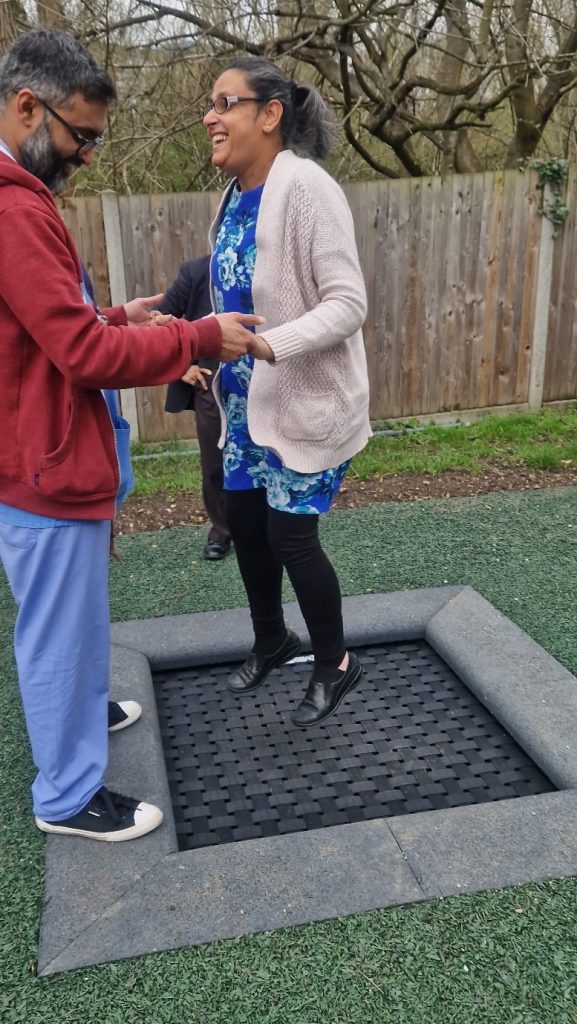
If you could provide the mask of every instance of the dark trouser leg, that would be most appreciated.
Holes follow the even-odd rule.
[[[199,388],[195,390],[195,408],[198,440],[200,451],[203,502],[211,525],[208,539],[226,545],[231,537],[226,523],[224,504],[222,451],[218,446],[221,429],[220,414],[210,386],[206,392]]]
[[[346,651],[343,630],[341,593],[336,573],[321,545],[319,537],[319,516],[282,512],[268,508],[269,544],[287,570],[308,629],[315,658],[315,668],[337,669],[344,657]]]
[[[256,489],[249,491],[224,491],[226,519],[233,541],[240,571],[248,598],[255,635],[255,649],[259,654],[267,655],[278,649],[287,635],[282,606],[282,564],[270,546],[268,538],[268,509],[265,489]]]
[[[269,510],[269,534],[272,546],[282,560],[287,570],[308,628],[315,657],[314,669],[302,702],[291,714],[292,722],[300,728],[314,726],[332,716],[348,693],[358,684],[363,670],[353,652],[349,655],[346,668],[339,670],[346,653],[343,631],[340,587],[333,567],[322,549],[318,535],[318,516],[293,514]]]

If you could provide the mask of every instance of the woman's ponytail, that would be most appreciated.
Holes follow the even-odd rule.
[[[278,98],[284,108],[280,128],[285,145],[315,159],[323,159],[337,143],[337,122],[330,108],[316,88],[292,81],[272,62],[262,58],[244,57],[229,63],[228,68],[244,71],[249,86],[262,104]]]

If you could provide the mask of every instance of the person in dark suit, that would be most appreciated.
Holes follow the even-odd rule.
[[[189,409],[195,410],[201,462],[203,500],[211,526],[203,554],[206,559],[216,561],[224,558],[230,549],[230,534],[224,519],[223,474],[222,452],[218,445],[221,429],[220,413],[212,392],[212,382],[214,373],[218,367],[218,362],[201,360],[190,368],[185,377],[168,385],[164,411],[176,413]],[[184,316],[189,321],[196,320],[211,313],[209,265],[209,255],[183,262],[174,283],[167,291],[158,308],[160,312],[179,318]]]

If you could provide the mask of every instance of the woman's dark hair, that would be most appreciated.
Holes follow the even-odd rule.
[[[226,70],[239,70],[245,73],[248,85],[263,104],[275,98],[282,102],[283,112],[280,129],[284,143],[314,158],[324,158],[335,144],[337,131],[334,115],[319,92],[312,86],[299,84],[291,80],[272,62],[263,58],[251,57],[241,57],[229,63]]]
[[[116,98],[115,89],[106,71],[98,66],[95,60],[82,44],[69,34],[55,29],[36,29],[18,38],[5,53],[0,61],[0,111],[11,95],[25,88],[33,89],[41,99],[56,106],[65,106],[74,94],[80,92],[87,101],[98,101],[107,104]]]

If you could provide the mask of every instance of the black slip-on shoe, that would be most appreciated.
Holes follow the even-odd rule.
[[[108,701],[108,732],[115,732],[126,728],[131,725],[141,717],[142,711],[142,706],[135,701],[130,700],[117,702],[113,701]]]
[[[337,709],[343,699],[358,683],[362,674],[362,668],[355,654],[349,651],[349,662],[347,667],[336,681],[324,681],[316,678],[313,671],[304,699],[291,715],[292,722],[300,728],[304,728],[315,725],[327,720]]]
[[[36,817],[35,821],[39,829],[47,833],[83,837],[102,841],[117,842],[130,840],[146,834],[160,825],[163,819],[163,812],[156,806],[110,792],[105,787],[101,787],[84,808],[77,814],[69,818],[56,821],[46,821]]]
[[[221,542],[213,540],[209,540],[203,550],[203,556],[205,560],[216,561],[224,559],[230,550],[230,541],[225,542]]]
[[[240,668],[231,675],[227,682],[228,689],[240,695],[251,692],[260,686],[273,669],[289,661],[300,653],[301,647],[299,638],[292,630],[288,630],[286,638],[281,646],[272,655],[264,656],[252,652]]]

